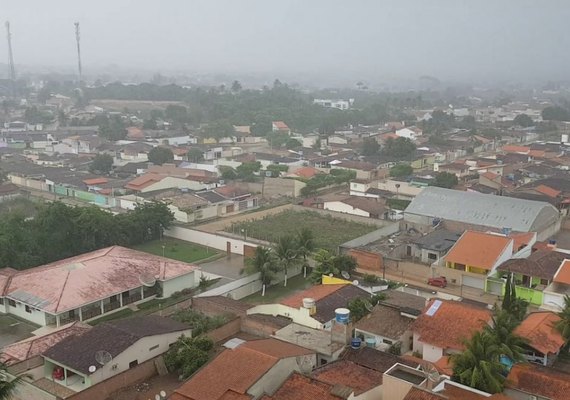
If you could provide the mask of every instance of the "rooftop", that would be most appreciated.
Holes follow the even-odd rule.
[[[446,229],[437,229],[417,239],[413,242],[424,249],[431,250],[440,251],[444,252],[450,249],[461,236],[461,233],[457,233]]]
[[[527,258],[512,259],[508,260],[497,267],[499,271],[518,273],[525,275],[549,280],[553,279],[561,264],[566,258],[570,258],[570,255],[555,251],[541,249],[534,252]]]
[[[296,323],[292,323],[274,333],[276,338],[301,346],[321,354],[330,355],[342,349],[344,345],[340,343],[332,342],[330,331],[313,329]]]
[[[426,299],[422,296],[418,296],[398,290],[387,290],[382,293],[386,294],[386,299],[380,301],[380,304],[390,305],[399,309],[400,311],[414,315],[421,313],[425,307],[426,303]]]
[[[560,372],[554,369],[540,366],[528,363],[526,364],[515,364],[511,370],[507,378],[507,387],[518,389],[531,394],[543,396],[553,400],[567,400],[570,392],[570,374]]]
[[[317,399],[322,400],[339,400],[341,397],[334,393],[335,385],[323,382],[294,372],[277,390],[272,396],[266,395],[261,398],[261,400],[313,400]]]
[[[392,339],[399,339],[407,331],[414,320],[412,318],[401,315],[401,311],[394,307],[377,304],[371,312],[355,323],[354,328],[359,330],[368,332],[380,336]]]
[[[319,380],[332,385],[341,385],[353,389],[355,397],[382,384],[382,379],[383,373],[357,364],[347,360],[339,360],[314,370],[312,376]]]
[[[342,358],[367,368],[372,369],[384,373],[397,363],[411,367],[416,368],[419,364],[413,361],[385,352],[369,347],[362,347],[359,349],[348,348],[343,354]]]
[[[113,246],[74,257],[58,261],[45,265],[21,271],[7,271],[10,277],[0,289],[0,293],[7,297],[53,314],[64,312],[141,286],[140,279],[142,275],[150,275],[161,281],[167,280],[193,272],[197,266],[118,246]],[[4,280],[0,278],[0,285]]]
[[[282,358],[313,354],[310,350],[279,340],[271,338],[245,343],[233,349],[226,349],[210,362],[197,372],[187,381],[175,391],[172,400],[218,400],[232,398],[240,399],[245,397],[249,388],[263,376]]]
[[[512,246],[513,240],[509,237],[493,234],[475,231],[466,231],[454,245],[445,257],[445,261],[472,266],[489,270],[493,268],[501,255],[508,251],[512,252]]]
[[[552,280],[556,283],[570,285],[570,260],[564,260],[561,265],[559,269]]]
[[[91,374],[89,367],[96,364],[95,353],[100,350],[108,351],[113,359],[139,340],[144,337],[184,331],[190,329],[188,325],[166,318],[154,315],[123,319],[98,325],[80,335],[68,337],[44,352],[43,356],[86,375]]]
[[[439,188],[431,186],[424,189],[416,196],[405,210],[405,214],[412,214],[500,229],[507,227],[515,231],[522,232],[537,231],[556,222],[559,217],[558,211],[551,205],[547,203],[501,196]]]
[[[555,313],[547,311],[535,312],[528,315],[513,332],[527,340],[530,347],[539,351],[544,354],[554,353],[558,353],[565,343],[565,340],[558,330],[554,328],[554,324],[560,321],[560,317]]]
[[[426,307],[423,313],[416,319],[412,325],[413,332],[419,334],[419,341],[445,349],[449,348],[457,350],[464,349],[464,340],[469,338],[474,332],[482,330],[487,325],[491,319],[491,312],[487,309],[469,305],[465,303],[449,300],[431,300]]]

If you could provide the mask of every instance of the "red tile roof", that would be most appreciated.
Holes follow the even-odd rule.
[[[560,267],[554,277],[553,281],[559,283],[564,283],[562,284],[570,285],[570,260],[567,260],[563,261]]]
[[[134,179],[128,183],[125,187],[132,190],[141,190],[150,185],[156,182],[161,181],[164,177],[157,174],[151,173],[147,173]]]
[[[515,364],[511,370],[507,378],[507,387],[518,389],[531,394],[543,396],[553,400],[568,400],[570,391],[570,374],[561,372],[553,369],[531,364]]]
[[[290,175],[294,175],[300,177],[309,179],[318,174],[322,173],[322,172],[315,168],[308,166],[307,167],[303,167],[298,169]]]
[[[403,399],[404,400],[443,400],[447,398],[424,389],[417,387],[412,387]]]
[[[285,122],[281,121],[274,121],[272,122],[273,126],[279,130],[289,130],[289,128]]]
[[[194,375],[175,391],[176,396],[172,396],[172,400],[209,400],[246,399],[248,389],[261,378],[282,358],[311,354],[310,350],[272,338],[260,340],[255,343],[245,343],[234,349],[226,349],[213,360]]]
[[[346,360],[340,360],[326,365],[318,369],[313,372],[313,377],[319,380],[332,385],[339,384],[353,389],[356,396],[366,392],[382,384],[383,373],[367,368]]]
[[[494,173],[490,171],[488,171],[480,175],[488,179],[493,181],[501,175]]]
[[[83,180],[83,183],[87,185],[92,185],[103,184],[108,183],[108,179],[103,177],[98,177],[100,178],[95,178]]]
[[[419,334],[419,341],[445,349],[463,350],[465,348],[463,341],[470,338],[474,332],[482,330],[487,325],[491,319],[491,311],[486,309],[451,300],[431,300],[426,307],[424,311],[416,320],[412,325],[412,332]],[[435,301],[442,303],[432,316],[427,315],[427,312]]]
[[[514,240],[513,247],[513,253],[517,252],[519,248],[522,248],[522,246],[528,246],[529,243],[533,240],[536,235],[536,233],[534,232],[520,233],[516,232],[518,233],[513,233],[509,235],[510,238]]]
[[[331,294],[347,285],[345,284],[336,284],[334,285],[317,285],[310,288],[301,292],[296,293],[280,301],[280,304],[295,308],[299,308],[302,307],[302,300],[305,298],[311,298],[317,301]]]
[[[564,346],[565,342],[559,331],[554,328],[554,324],[560,320],[559,316],[552,312],[545,311],[543,312],[535,312],[528,315],[514,331],[515,333],[528,341],[528,345],[544,354],[557,353]]]
[[[342,398],[333,394],[334,385],[326,383],[307,377],[295,372],[291,375],[275,393],[271,396],[266,395],[260,399],[262,400],[339,400]]]
[[[508,153],[521,153],[528,154],[530,150],[530,147],[525,146],[507,145],[502,147],[502,151]]]
[[[466,231],[460,238],[445,257],[445,262],[450,262],[463,264],[485,269],[491,270],[499,258],[505,251],[507,247],[512,241],[512,239],[504,236],[476,231]]]
[[[552,198],[555,198],[559,196],[562,192],[558,190],[552,188],[542,184],[533,189],[536,191]]]
[[[434,363],[434,365],[440,373],[450,376],[453,374],[453,367],[451,363],[451,360],[449,356],[442,356],[441,358]]]

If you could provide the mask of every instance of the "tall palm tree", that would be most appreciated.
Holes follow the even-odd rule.
[[[566,295],[564,298],[564,306],[558,314],[561,319],[555,323],[555,327],[561,334],[568,344],[570,341],[570,296]]]
[[[246,267],[244,271],[249,274],[260,273],[260,279],[262,283],[262,296],[265,296],[266,287],[270,284],[279,268],[274,255],[271,249],[262,246],[258,246],[255,250],[254,257],[247,260],[246,263]]]
[[[307,259],[315,250],[315,245],[313,232],[309,228],[305,227],[298,232],[296,237],[297,247],[297,251],[299,256],[303,258],[303,268],[304,276],[306,279],[308,267],[308,263]]]
[[[451,360],[453,367],[453,380],[471,387],[477,389],[491,393],[497,393],[502,392],[504,386],[506,370],[506,366],[501,363],[499,357],[500,351],[492,335],[484,331],[475,333],[470,340],[465,342],[466,349],[461,353],[452,355]]]
[[[313,258],[315,262],[315,267],[312,272],[310,277],[311,283],[317,284],[322,281],[322,275],[326,275],[338,273],[338,271],[335,271],[333,264],[334,257],[328,250],[324,249],[320,249],[314,254]]]
[[[9,400],[14,393],[18,385],[22,382],[23,378],[22,376],[17,377],[9,382],[6,375],[7,371],[7,366],[4,362],[0,362],[0,400]]]
[[[296,242],[295,237],[288,235],[286,236],[281,236],[278,241],[274,249],[275,255],[278,260],[281,267],[284,273],[284,286],[287,286],[288,274],[288,269],[298,263],[300,258],[299,255]]]
[[[525,362],[525,359],[523,355],[524,351],[523,347],[526,342],[523,338],[515,334],[514,331],[519,322],[508,312],[504,310],[500,311],[496,311],[494,316],[492,318],[492,325],[485,328],[486,332],[490,334],[494,339],[495,343],[498,347],[499,353],[510,358],[514,362]]]

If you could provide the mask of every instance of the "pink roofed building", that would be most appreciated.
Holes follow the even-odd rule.
[[[198,280],[194,274],[200,268],[194,265],[165,258],[118,246],[113,246],[26,270],[0,269],[0,313],[12,314],[42,326],[59,326],[74,321],[85,321],[127,306],[128,304],[145,301],[157,296],[170,297],[174,292],[197,286]]]

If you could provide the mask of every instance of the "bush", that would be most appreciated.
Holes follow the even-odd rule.
[[[399,342],[395,342],[397,343],[394,343],[389,347],[388,352],[390,353],[398,356],[401,355],[401,343]]]
[[[164,356],[164,360],[167,367],[171,372],[175,372],[179,374],[179,379],[183,380],[189,377],[208,361],[214,345],[213,341],[208,337],[188,338],[183,335],[176,341]]]

